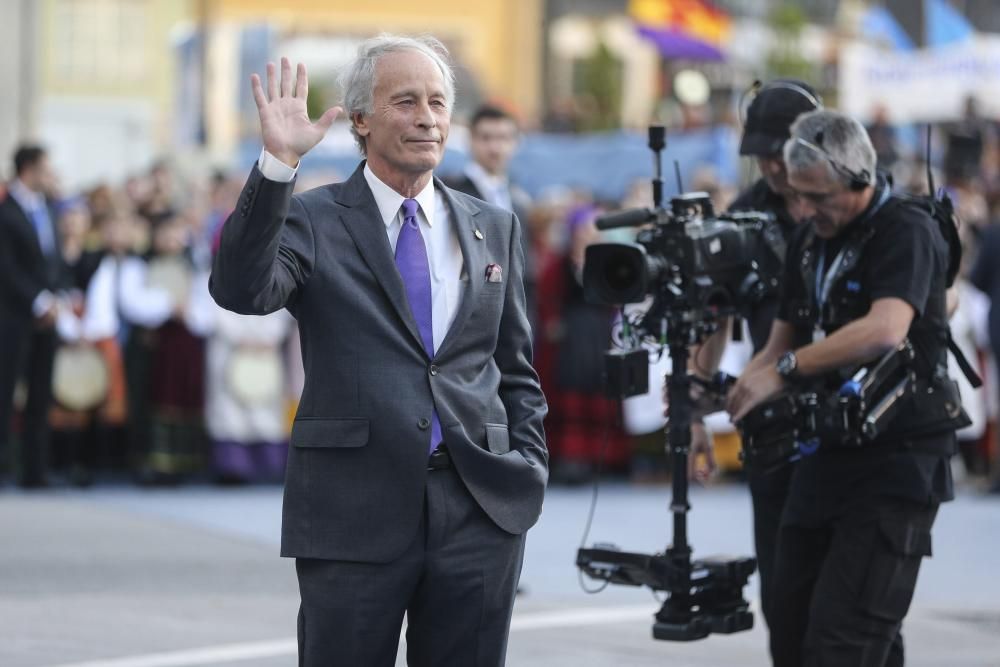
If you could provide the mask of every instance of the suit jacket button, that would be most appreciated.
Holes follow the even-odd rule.
[[[426,430],[430,425],[430,420],[426,418],[421,418],[418,422],[418,428],[422,430]]]
[[[430,375],[435,376],[439,373],[439,369],[440,368],[435,365],[431,365],[429,369],[429,371]]]

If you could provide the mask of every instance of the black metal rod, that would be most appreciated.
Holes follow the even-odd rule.
[[[664,185],[662,177],[662,157],[661,153],[665,146],[665,128],[661,126],[649,126],[649,147],[653,153],[654,165],[654,177],[652,181],[654,208],[660,209],[663,205],[663,187]]]
[[[687,467],[691,438],[690,429],[692,409],[690,395],[690,380],[687,370],[689,354],[686,340],[671,343],[670,350],[672,369],[668,388],[669,408],[669,423],[667,427],[667,446],[672,462],[672,499],[671,508],[674,532],[672,548],[674,552],[690,554],[690,548],[687,539],[686,515],[689,509]]]

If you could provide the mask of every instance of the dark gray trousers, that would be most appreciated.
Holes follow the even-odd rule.
[[[299,667],[392,667],[395,662],[404,612],[407,619],[407,662],[410,667],[503,667],[511,615],[523,557],[524,535],[513,535],[498,528],[474,501],[453,468],[429,471],[423,519],[410,547],[398,560],[383,564],[299,558],[296,563],[301,599],[298,623]]]
[[[11,450],[11,423],[15,385],[22,376],[27,382],[27,401],[24,408],[18,456],[19,468],[18,481],[23,484],[33,484],[45,481],[48,467],[50,431],[48,419],[52,398],[52,373],[57,340],[53,330],[35,330],[30,323],[0,315],[0,480],[12,468],[13,454]]]

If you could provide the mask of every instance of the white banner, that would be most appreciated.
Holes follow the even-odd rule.
[[[871,120],[874,110],[881,105],[888,109],[890,121],[895,124],[957,120],[962,116],[966,98],[971,96],[976,99],[980,113],[986,117],[1000,117],[1000,38],[981,36],[967,42],[939,48],[907,52],[886,52],[861,43],[848,44],[841,50],[839,68],[839,109],[865,122]]]

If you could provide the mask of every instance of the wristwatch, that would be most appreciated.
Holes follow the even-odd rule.
[[[786,383],[795,382],[801,378],[798,368],[797,358],[794,352],[790,350],[781,355],[776,363],[776,369],[779,375]]]

